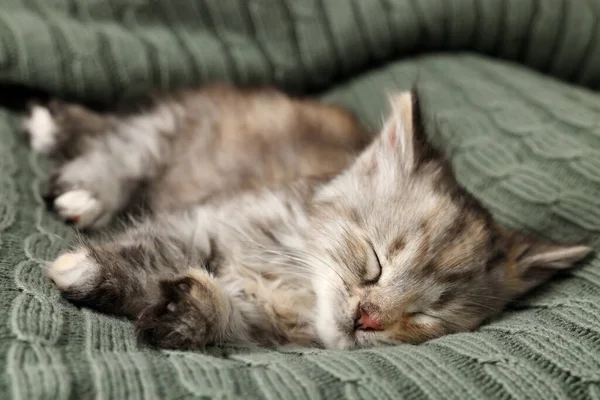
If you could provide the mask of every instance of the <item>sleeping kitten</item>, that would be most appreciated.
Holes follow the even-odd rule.
[[[415,93],[403,93],[391,98],[392,113],[380,134],[369,144],[369,135],[352,116],[334,107],[289,98],[275,91],[247,91],[219,86],[158,97],[144,110],[133,114],[97,114],[76,105],[53,103],[47,108],[36,106],[24,124],[34,150],[48,154],[55,162],[46,199],[59,216],[81,228],[100,228],[132,204],[145,204],[151,215],[118,234],[96,241],[84,238],[50,264],[46,273],[67,298],[78,304],[134,318],[137,333],[143,341],[164,348],[197,349],[211,344],[228,343],[273,345],[296,344],[341,349],[400,343],[418,343],[450,333],[471,330],[516,298],[589,254],[589,247],[556,245],[499,227],[478,201],[457,184],[450,166],[427,141],[421,125]]]

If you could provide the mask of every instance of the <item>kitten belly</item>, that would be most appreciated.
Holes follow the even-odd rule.
[[[266,265],[259,271],[253,267],[237,264],[224,269],[218,279],[230,296],[235,308],[239,310],[249,329],[252,340],[267,345],[279,345],[292,344],[314,346],[318,341],[314,327],[314,318],[315,296],[309,279],[302,277],[295,277],[293,272],[286,272],[294,267],[277,265]]]

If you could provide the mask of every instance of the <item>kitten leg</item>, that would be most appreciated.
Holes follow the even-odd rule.
[[[75,180],[73,176],[69,177],[69,170],[76,171],[82,176],[85,172],[82,168],[80,160],[94,138],[112,130],[114,122],[111,118],[97,114],[79,105],[64,103],[57,100],[53,100],[45,106],[37,104],[30,106],[28,115],[23,122],[23,131],[29,137],[30,145],[34,151],[49,156],[51,161],[51,167],[46,185],[46,190],[42,196],[49,209],[53,210],[64,220],[80,227],[90,226],[95,223],[101,225],[106,223],[110,216],[102,217],[105,208],[101,201],[91,190],[84,188],[85,179]]]
[[[100,135],[113,129],[115,119],[105,115],[98,114],[79,105],[67,103],[54,99],[45,105],[37,104],[31,104],[27,115],[22,124],[22,131],[28,138],[32,149],[38,153],[47,155],[54,159],[62,161],[73,158],[80,154],[86,138],[96,135]]]
[[[105,226],[129,203],[130,197],[140,183],[135,180],[128,181],[120,177],[116,169],[121,168],[113,162],[110,154],[100,151],[91,151],[64,164],[49,178],[46,189],[42,197],[51,211],[55,212],[60,219],[80,229],[93,228],[99,228]]]
[[[56,285],[66,298],[78,304],[104,312],[125,315],[135,319],[144,308],[161,300],[161,281],[173,279],[187,272],[190,266],[206,266],[217,250],[215,225],[209,218],[212,212],[200,209],[194,212],[184,212],[157,217],[137,223],[117,235],[96,241],[80,236],[79,241],[48,266],[47,275]]]
[[[58,143],[58,136],[59,134],[58,127],[48,108],[38,105],[34,105],[30,107],[29,115],[23,122],[23,131],[29,138],[30,145],[35,152],[43,154],[48,154],[55,150]]]
[[[133,319],[146,305],[151,302],[150,298],[157,293],[155,282],[148,278],[140,268],[120,266],[116,258],[112,260],[108,257],[102,262],[83,247],[74,251],[61,255],[48,267],[47,276],[51,279],[66,298],[77,305],[84,306],[108,313],[127,316]]]
[[[233,325],[229,322],[241,319],[236,317],[231,303],[228,297],[218,285],[214,278],[205,270],[195,269],[182,276],[171,280],[165,280],[160,283],[161,295],[156,303],[146,308],[139,316],[136,321],[136,329],[138,337],[141,341],[157,347],[184,350],[201,349],[208,345],[232,341]]]
[[[175,277],[184,272],[188,259],[193,261],[197,259],[192,250],[188,250],[184,243],[168,237],[157,237],[148,232],[133,230],[116,237],[112,240],[100,243],[91,243],[84,241],[70,251],[64,253],[48,266],[46,273],[66,298],[79,305],[95,309],[102,312],[128,316],[134,319],[147,306],[156,302],[160,297],[159,281]]]
[[[144,113],[126,116],[104,115],[97,114],[80,106],[56,102],[52,102],[49,108],[34,106],[24,124],[25,131],[29,134],[32,147],[39,152],[47,153],[54,164],[50,172],[46,192],[43,196],[49,207],[67,222],[73,223],[77,228],[97,228],[108,224],[114,216],[128,206],[136,190],[145,182],[156,176],[168,155],[169,137],[175,130],[175,113],[166,105],[160,105]]]
[[[227,342],[248,342],[245,333],[248,329],[241,315],[233,306],[226,293],[218,287],[215,278],[204,268],[187,269],[183,267],[189,265],[187,260],[193,260],[193,265],[204,265],[205,261],[197,261],[207,257],[190,256],[189,250],[178,247],[178,243],[167,238],[144,238],[132,244],[131,237],[123,237],[113,242],[97,245],[86,244],[60,256],[48,267],[47,274],[66,298],[79,305],[95,309],[102,312],[126,316],[136,320],[136,330],[140,339],[149,344],[164,348],[199,349],[209,344]]]

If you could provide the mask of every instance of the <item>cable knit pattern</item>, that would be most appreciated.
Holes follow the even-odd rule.
[[[67,97],[105,103],[152,86],[172,87],[215,80],[229,80],[241,83],[272,83],[299,94],[324,90],[324,99],[351,107],[368,124],[377,128],[386,109],[386,92],[407,88],[418,81],[428,132],[449,153],[460,181],[481,199],[501,222],[558,240],[586,242],[600,247],[600,96],[586,89],[600,86],[600,0],[203,0],[3,0],[0,9],[0,83],[13,83]],[[186,398],[349,399],[600,399],[600,258],[596,258],[522,299],[497,319],[475,332],[447,336],[420,346],[409,345],[345,352],[310,349],[252,350],[228,347],[209,349],[206,353],[155,351],[137,345],[130,322],[73,307],[43,276],[43,263],[55,256],[71,237],[71,231],[46,212],[39,193],[45,174],[45,161],[31,154],[19,133],[19,115],[0,109],[0,369],[0,391],[2,399],[181,399]],[[397,61],[410,53],[452,51]]]

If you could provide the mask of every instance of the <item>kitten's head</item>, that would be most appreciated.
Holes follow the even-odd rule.
[[[314,285],[317,296],[316,323],[318,333],[325,346],[332,348],[347,348],[406,342],[419,343],[445,334],[475,329],[487,318],[497,313],[509,302],[546,280],[558,270],[570,267],[591,252],[588,247],[555,245],[504,229],[493,222],[489,213],[456,182],[450,166],[427,141],[420,124],[418,104],[414,93],[404,93],[391,98],[392,114],[379,136],[359,157],[351,167],[320,190],[315,196],[310,237],[310,259],[315,268]]]

